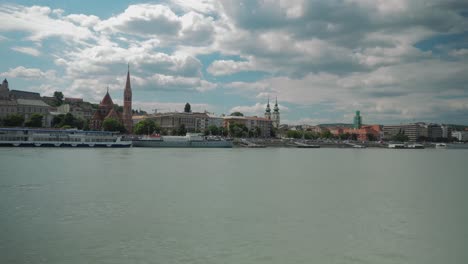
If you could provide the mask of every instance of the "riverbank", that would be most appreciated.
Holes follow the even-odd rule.
[[[388,143],[372,142],[345,141],[335,140],[313,140],[291,139],[233,139],[234,147],[249,147],[249,143],[251,147],[270,147],[293,148],[297,148],[299,144],[302,144],[318,146],[321,148],[388,148]],[[417,143],[427,148],[435,148],[435,143]],[[457,146],[457,148],[468,148],[468,144],[451,144],[451,146]]]

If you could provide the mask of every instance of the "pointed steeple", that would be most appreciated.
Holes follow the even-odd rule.
[[[113,102],[110,96],[109,91],[109,86],[107,86],[107,90],[105,96],[104,95],[102,102],[101,100],[101,105],[108,106],[113,106]]]
[[[126,83],[125,87],[125,91],[129,90],[130,88],[131,90],[130,77],[130,67],[128,63],[128,69]]]
[[[277,101],[277,96],[275,100],[274,112],[279,112],[279,109]]]
[[[124,97],[123,118],[123,123],[128,133],[132,133],[133,129],[132,114],[132,92],[130,80],[130,66],[128,62],[128,68],[126,82],[124,92]]]
[[[269,96],[268,98],[268,103],[267,101],[266,111],[267,113],[271,112],[269,100]]]

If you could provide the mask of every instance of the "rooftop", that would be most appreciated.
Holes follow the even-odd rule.
[[[19,105],[36,106],[47,107],[51,107],[43,101],[42,100],[26,99],[17,99],[18,106]]]

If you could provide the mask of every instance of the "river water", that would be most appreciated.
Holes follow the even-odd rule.
[[[313,149],[286,149],[276,148],[254,149],[94,149],[14,148],[0,148],[0,263],[233,263],[422,263],[468,263],[468,150]]]

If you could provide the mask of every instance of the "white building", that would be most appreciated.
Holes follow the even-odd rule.
[[[457,138],[458,141],[468,141],[468,131],[453,131],[451,134],[452,137]]]

